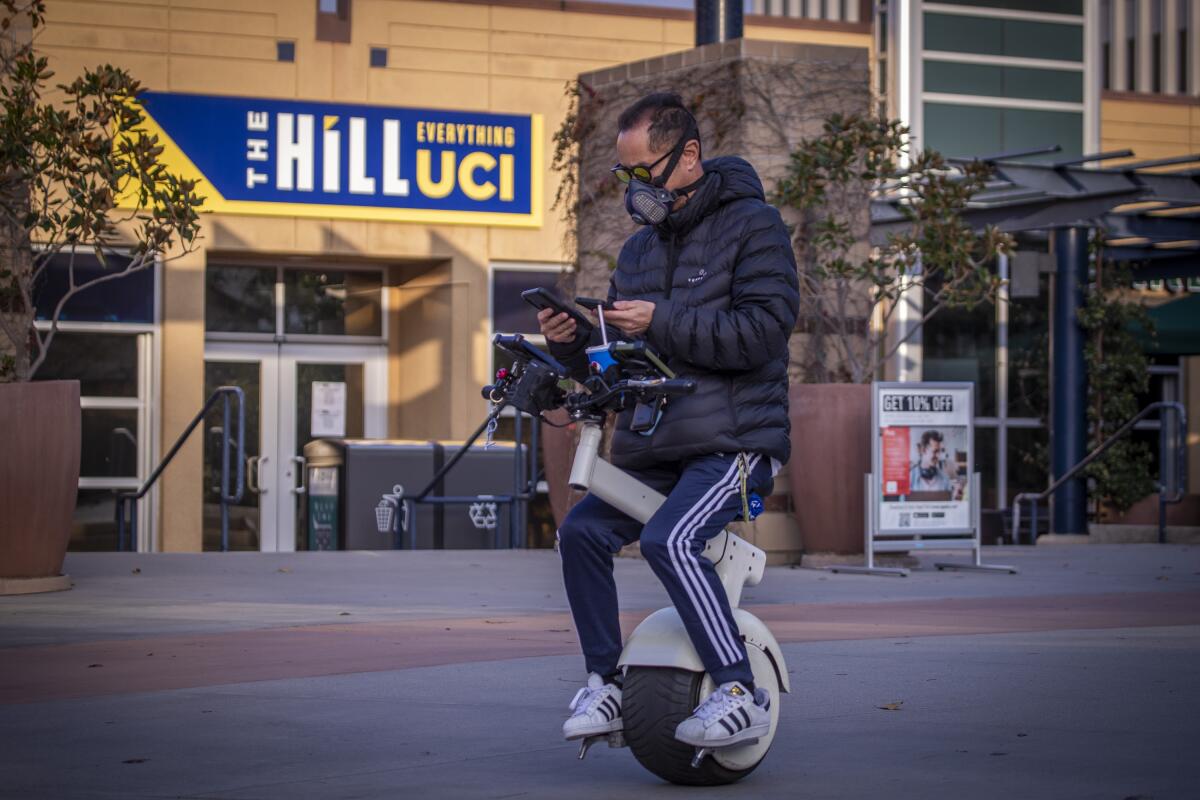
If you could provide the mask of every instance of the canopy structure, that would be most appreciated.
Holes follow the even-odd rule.
[[[1145,352],[1160,355],[1200,355],[1200,294],[1190,294],[1167,302],[1148,310],[1154,329],[1153,337],[1138,325],[1134,330],[1142,341]]]
[[[1136,263],[1137,277],[1146,280],[1200,276],[1200,153],[1184,156],[1103,167],[1102,163],[1134,155],[1128,150],[1094,154],[1061,161],[1034,161],[1029,159],[1058,151],[1056,147],[1040,150],[971,159],[951,159],[953,164],[976,160],[992,165],[995,172],[986,189],[973,198],[965,215],[978,229],[990,224],[1010,233],[1044,231],[1075,226],[1103,229],[1107,234],[1105,258]],[[876,198],[871,205],[871,242],[882,245],[889,233],[902,230],[910,224],[902,208],[907,201],[902,184]]]
[[[1053,370],[1051,419],[1053,475],[1065,474],[1086,455],[1087,374],[1084,356],[1085,337],[1077,321],[1088,284],[1089,239],[1092,229],[1105,231],[1104,258],[1129,263],[1137,280],[1200,278],[1200,154],[1107,166],[1103,164],[1134,155],[1128,150],[1100,153],[1058,161],[1039,160],[1060,151],[1056,147],[971,159],[951,159],[951,163],[986,162],[995,170],[985,189],[972,198],[963,216],[978,230],[989,224],[1013,234],[1049,235],[1055,260],[1051,345]],[[1159,333],[1147,352],[1180,354],[1200,352],[1200,297],[1190,296],[1164,305],[1152,312]],[[904,207],[911,201],[902,180],[872,199],[870,242],[879,245],[911,224]],[[1053,528],[1056,533],[1087,533],[1086,488],[1081,478],[1066,482],[1054,497]]]

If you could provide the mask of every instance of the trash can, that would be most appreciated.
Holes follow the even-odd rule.
[[[401,512],[397,489],[401,488],[407,497],[420,492],[436,472],[438,447],[430,441],[396,440],[320,439],[305,445],[304,454],[309,472],[309,496],[308,540],[310,549],[381,550],[397,548],[394,531],[394,515]],[[433,548],[440,540],[441,515],[434,506],[419,504],[415,505],[416,548]],[[323,494],[313,495],[313,487],[319,484],[323,492],[333,491],[333,495]]]
[[[511,495],[514,490],[514,450],[517,444],[510,442],[495,442],[485,449],[482,443],[476,443],[442,480],[444,496],[483,496],[477,503],[444,505],[443,544],[444,549],[482,549],[505,548],[512,546],[511,505],[488,501],[487,495]],[[444,463],[458,451],[463,442],[438,441],[442,451],[440,463]],[[522,443],[520,453],[525,470],[528,447]],[[522,548],[525,543],[523,538],[515,544]]]

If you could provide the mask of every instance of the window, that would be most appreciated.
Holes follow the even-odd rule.
[[[275,296],[276,269],[237,266],[209,265],[206,271],[206,330],[212,332],[274,333],[276,329]]]
[[[924,47],[928,50],[971,53],[985,55],[1012,56],[1074,62],[1083,61],[1083,29],[1081,25],[983,17],[952,14],[924,13]]]
[[[1053,157],[1060,158],[1067,154],[1077,155],[1082,153],[1083,114],[1074,112],[958,105],[928,102],[924,106],[926,139],[928,146],[948,156],[962,157],[981,156],[1029,149],[1057,144],[1062,147],[1062,154]]]
[[[1083,71],[1032,68],[926,60],[924,66],[925,90],[934,92],[1072,102],[1083,102]]]
[[[295,62],[295,43],[291,41],[277,41],[277,60],[281,62]]]
[[[522,333],[538,345],[544,344],[537,318],[537,310],[521,298],[521,292],[531,288],[542,287],[555,292],[566,299],[556,288],[564,270],[556,266],[509,266],[493,266],[491,281],[491,307],[492,329],[494,333]],[[511,363],[511,357],[496,350],[493,354],[493,368]]]
[[[148,357],[150,333],[119,333],[100,330],[80,331],[73,328],[56,333],[36,380],[80,380],[81,437],[79,493],[69,546],[71,550],[115,550],[118,546],[114,516],[116,493],[139,487],[148,457],[149,426],[145,383],[142,379]]]
[[[80,381],[81,443],[79,488],[69,547],[73,551],[115,550],[119,546],[114,514],[116,493],[138,488],[150,469],[152,426],[149,379],[155,316],[156,270],[151,265],[123,277],[106,281],[74,295],[63,308],[59,326],[34,380],[76,380]],[[34,288],[37,328],[45,335],[56,304],[64,297],[70,284],[70,254],[56,254]],[[129,264],[129,259],[109,254],[103,263],[91,252],[76,252],[73,266],[77,283],[122,270]],[[152,500],[139,503],[139,528],[143,549],[149,546],[153,517]]]
[[[317,0],[316,19],[316,39],[320,41],[346,43],[351,42],[351,0]]]
[[[75,322],[112,322],[149,324],[153,322],[154,292],[154,265],[148,265],[122,278],[106,281],[92,286],[73,296],[64,307],[59,320]],[[33,293],[38,320],[49,320],[57,304],[67,293],[71,284],[70,270],[72,258],[69,253],[59,253],[52,257],[50,264],[40,277]],[[106,255],[104,264],[91,252],[76,252],[73,266],[76,285],[125,269],[130,259],[114,254]]]
[[[383,68],[387,67],[388,61],[388,53],[387,48],[379,47],[373,47],[370,49],[369,60],[370,67],[377,68]]]
[[[379,269],[364,270],[307,268],[285,269],[277,267],[234,264],[209,264],[206,270],[206,331],[221,338],[267,338],[303,336],[383,338],[383,272]]]
[[[303,334],[333,336],[368,336],[377,337],[382,335],[381,289],[382,277],[380,272],[345,272],[329,270],[287,270],[283,272],[284,292],[284,332],[290,334]]]

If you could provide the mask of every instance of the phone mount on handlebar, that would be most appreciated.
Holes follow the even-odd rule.
[[[554,409],[564,404],[565,393],[558,384],[568,377],[568,370],[557,360],[532,345],[519,334],[508,335],[498,334],[493,338],[494,345],[514,358],[511,370],[502,369],[497,372],[495,384],[483,388],[484,397],[494,402],[503,400],[523,412],[538,416],[544,411]]]
[[[558,384],[569,376],[568,368],[518,335],[497,334],[493,340],[496,347],[514,358],[512,367],[498,370],[495,384],[484,387],[483,396],[495,403],[506,403],[532,415],[565,406],[573,419],[602,418],[607,412],[635,408],[631,430],[643,432],[652,431],[669,396],[693,393],[696,382],[686,379],[678,379],[644,343],[615,342],[607,346],[613,364],[601,374],[592,375],[585,383],[586,392],[567,394]]]

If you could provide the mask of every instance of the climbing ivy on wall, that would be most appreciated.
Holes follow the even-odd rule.
[[[1148,360],[1133,329],[1136,324],[1152,332],[1152,322],[1144,307],[1130,298],[1131,272],[1121,262],[1104,261],[1102,238],[1093,237],[1092,249],[1096,257],[1095,278],[1078,319],[1088,336],[1085,352],[1089,385],[1089,453],[1139,411],[1139,395],[1145,395],[1149,386]],[[1099,504],[1099,518],[1103,518],[1108,511],[1124,511],[1143,497],[1156,491],[1152,453],[1147,444],[1127,436],[1113,445],[1106,454],[1088,467],[1085,474],[1092,480],[1091,495]]]

